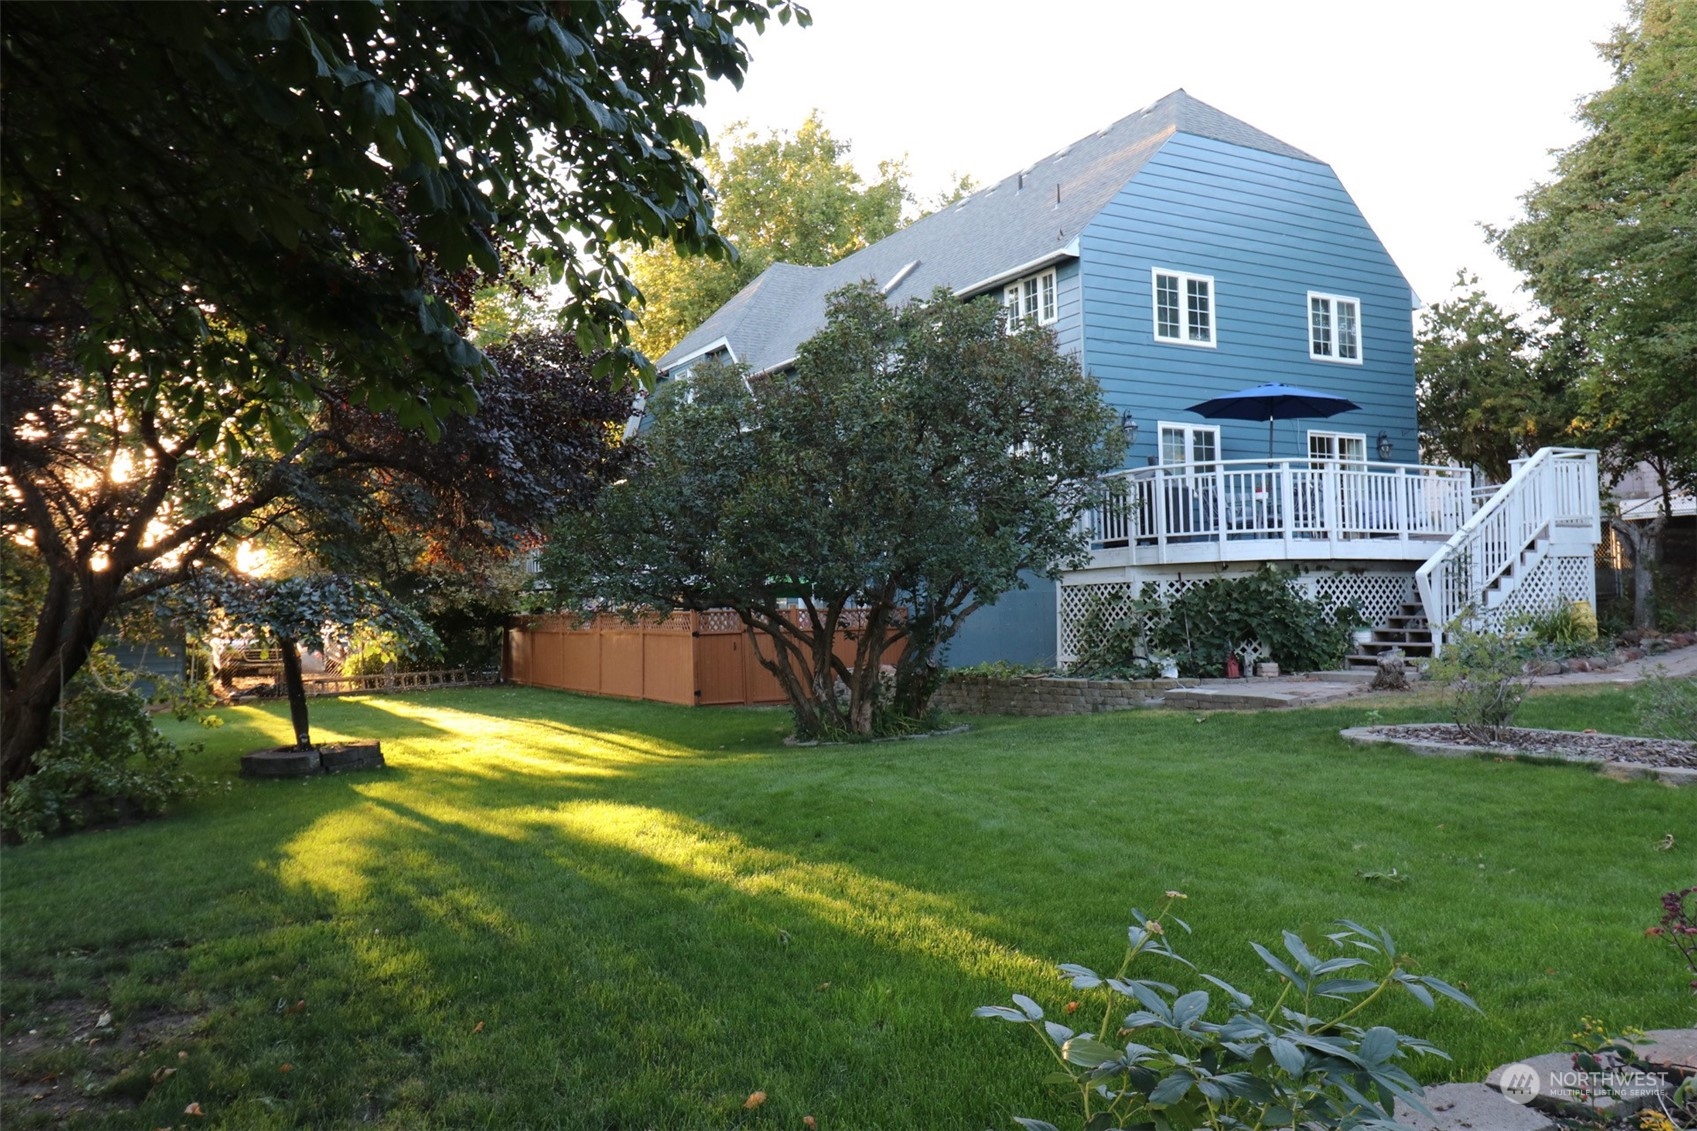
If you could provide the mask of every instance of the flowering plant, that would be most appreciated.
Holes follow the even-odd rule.
[[[1666,938],[1689,967],[1693,975],[1697,975],[1697,887],[1691,887],[1666,893],[1662,897],[1663,914],[1659,925],[1646,929],[1647,936]],[[1697,977],[1693,977],[1689,987],[1697,994]]]

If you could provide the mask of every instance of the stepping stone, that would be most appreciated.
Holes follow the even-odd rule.
[[[1512,1069],[1530,1068],[1537,1073],[1536,1093],[1529,1098],[1530,1106],[1558,1115],[1597,1113],[1613,1118],[1631,1113],[1649,1105],[1659,1092],[1659,1081],[1649,1074],[1632,1068],[1621,1069],[1612,1081],[1594,1080],[1574,1066],[1573,1053],[1562,1052],[1532,1057],[1494,1069],[1485,1084],[1500,1091],[1504,1090],[1504,1076]],[[1606,1085],[1621,1093],[1618,1097],[1607,1094]],[[1517,1083],[1511,1078],[1510,1087]]]
[[[355,770],[384,768],[386,764],[378,741],[338,744],[327,744],[319,748],[322,767],[326,773],[337,773]]]
[[[1423,1101],[1435,1118],[1429,1118],[1399,1100],[1395,1109],[1395,1119],[1414,1131],[1553,1131],[1555,1125],[1549,1117],[1536,1109],[1507,1099],[1496,1089],[1483,1084],[1466,1083],[1439,1085],[1425,1089]]]
[[[1163,705],[1169,708],[1191,710],[1251,710],[1284,708],[1291,705],[1293,697],[1275,692],[1243,692],[1208,689],[1184,689],[1165,692]]]
[[[317,748],[302,750],[291,748],[275,748],[252,752],[241,757],[240,762],[242,776],[257,778],[287,778],[307,776],[319,771],[321,767],[320,753]]]

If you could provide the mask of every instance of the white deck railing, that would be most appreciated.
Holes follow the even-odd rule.
[[[1522,556],[1542,539],[1555,538],[1567,527],[1581,540],[1596,541],[1600,515],[1596,451],[1580,449],[1546,448],[1512,464],[1513,474],[1416,572],[1416,583],[1437,642],[1441,631],[1470,608],[1482,609],[1490,592],[1508,572],[1522,564]]]
[[[1298,548],[1319,539],[1382,538],[1429,540],[1449,536],[1465,522],[1472,509],[1470,478],[1465,468],[1289,459],[1285,460],[1237,460],[1153,466],[1108,475],[1110,498],[1083,518],[1094,549],[1122,546],[1157,548],[1213,541],[1225,547],[1234,542],[1276,540]]]

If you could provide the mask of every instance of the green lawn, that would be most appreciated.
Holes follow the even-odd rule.
[[[71,1125],[675,1128],[866,1128],[1011,1128],[1013,1114],[1061,1116],[1032,1034],[968,1015],[1019,990],[1055,1006],[1068,997],[1054,963],[1117,963],[1129,907],[1182,888],[1196,935],[1179,946],[1202,967],[1255,993],[1269,988],[1248,944],[1346,917],[1389,929],[1420,968],[1468,989],[1486,1014],[1396,1000],[1378,1020],[1433,1039],[1457,1059],[1425,1065],[1425,1079],[1478,1078],[1498,1062],[1557,1048],[1585,1014],[1643,1028],[1693,1024],[1697,1011],[1669,951],[1644,937],[1662,891],[1697,882],[1697,790],[1610,781],[1578,768],[1432,759],[1344,745],[1336,730],[1364,721],[1367,706],[1252,714],[1135,713],[1056,720],[978,719],[966,735],[859,747],[785,748],[780,711],[676,709],[507,688],[314,703],[317,738],[382,737],[389,771],[273,784],[234,779],[239,752],[288,740],[283,708],[227,710],[221,730],[171,729],[208,747],[192,767],[219,784],[165,821],[3,852],[3,958],[8,1129],[52,1123],[49,1107],[80,1087],[106,1088]],[[1536,697],[1521,722],[1632,731],[1627,696],[1611,690]],[[1385,721],[1442,717],[1431,708],[1388,699]],[[90,1049],[88,1028],[105,1009],[114,1029]],[[1395,868],[1407,881],[1390,887],[1358,876]]]

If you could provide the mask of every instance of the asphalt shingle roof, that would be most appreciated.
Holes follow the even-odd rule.
[[[802,342],[823,327],[825,295],[863,279],[882,285],[901,276],[889,295],[895,302],[927,294],[940,286],[962,294],[1018,268],[1062,252],[1174,133],[1187,133],[1311,162],[1318,160],[1178,90],[1137,112],[1042,159],[950,207],[923,218],[826,268],[774,263],[658,361],[662,371],[696,355],[724,337],[739,360],[758,372],[789,362]]]

